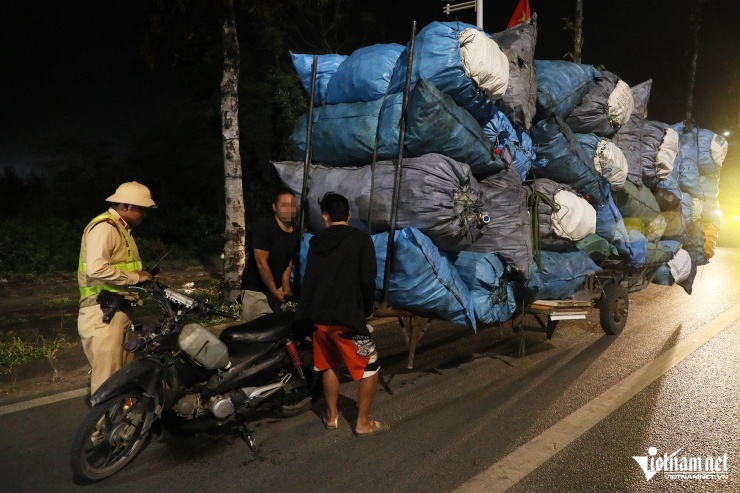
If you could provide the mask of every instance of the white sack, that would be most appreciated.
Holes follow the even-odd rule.
[[[630,86],[620,79],[608,97],[608,106],[609,116],[615,127],[618,128],[628,121],[634,109],[634,98]]]
[[[473,80],[484,94],[492,101],[496,101],[503,96],[508,85],[509,75],[509,65],[508,58],[499,47],[497,43],[482,32],[471,28],[463,30],[458,36],[459,51],[466,76]]]
[[[596,231],[596,210],[584,199],[572,193],[565,190],[561,190],[554,197],[555,201],[559,206],[559,210],[554,210],[551,216],[553,230],[558,236],[577,242]]]
[[[597,171],[610,181],[612,191],[617,191],[623,188],[628,172],[628,164],[625,155],[619,147],[608,139],[603,139],[598,143],[594,157],[594,163]]]
[[[687,279],[691,272],[691,259],[689,253],[681,247],[674,256],[668,263],[672,277],[677,284]]]
[[[668,128],[664,135],[659,148],[655,163],[655,167],[656,177],[660,180],[667,178],[673,169],[675,161],[679,148],[679,138],[677,132],[671,128]]]

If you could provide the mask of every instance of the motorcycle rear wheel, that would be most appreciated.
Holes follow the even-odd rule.
[[[136,456],[148,439],[154,417],[154,401],[139,391],[127,391],[94,406],[88,413],[78,428],[71,447],[70,464],[75,477],[88,481],[97,481],[107,478],[120,470]]]
[[[314,369],[313,362],[313,350],[309,347],[307,348],[299,348],[299,353],[302,364],[302,369],[307,381],[307,385],[293,390],[289,392],[283,392],[282,400],[277,408],[276,412],[279,417],[284,418],[293,417],[311,410],[313,395],[317,380],[317,373]]]

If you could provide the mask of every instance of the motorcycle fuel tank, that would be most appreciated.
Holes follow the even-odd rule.
[[[194,360],[208,369],[213,370],[226,368],[229,364],[229,356],[227,346],[214,335],[198,323],[192,323],[184,326],[178,338],[178,346]]]

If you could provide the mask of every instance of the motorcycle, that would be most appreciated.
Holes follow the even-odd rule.
[[[310,410],[316,376],[313,369],[313,354],[309,333],[293,326],[293,311],[277,312],[249,322],[229,327],[217,337],[198,323],[185,323],[192,315],[236,317],[151,280],[135,288],[158,305],[163,317],[149,330],[144,330],[141,324],[133,324],[138,336],[125,344],[125,348],[136,355],[133,361],[125,365],[105,381],[90,398],[92,407],[76,431],[71,448],[71,467],[76,477],[88,481],[102,480],[121,470],[143,449],[157,421],[161,421],[167,429],[189,434],[205,433],[219,435],[229,431],[239,433],[254,453],[258,450],[248,422],[259,409],[271,410],[282,417],[294,416]],[[98,299],[106,318],[134,303],[115,293],[104,291]]]

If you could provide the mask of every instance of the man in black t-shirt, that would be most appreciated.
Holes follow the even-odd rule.
[[[295,194],[289,188],[282,188],[277,191],[272,205],[274,216],[258,221],[253,231],[250,252],[242,277],[242,320],[249,321],[278,310],[285,301],[285,297],[291,294],[290,277],[293,258],[298,251],[300,240],[300,233],[293,223],[297,211]]]

